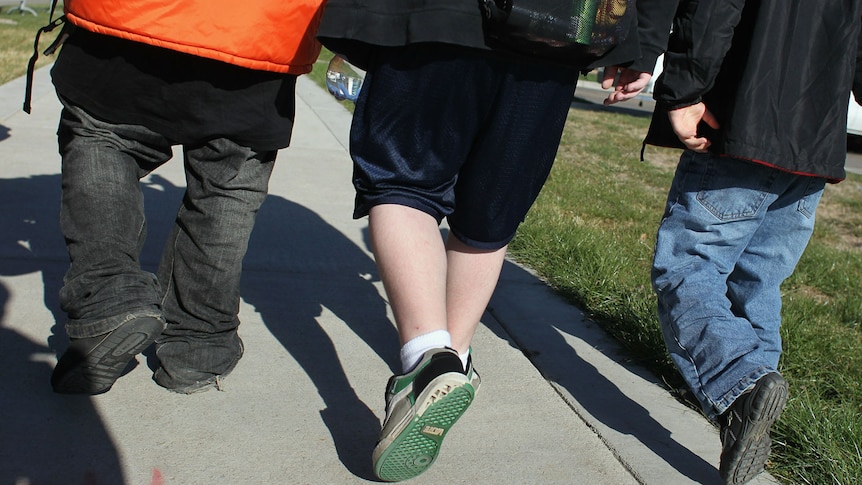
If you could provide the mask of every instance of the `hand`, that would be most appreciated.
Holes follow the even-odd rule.
[[[609,89],[614,86],[614,91],[604,100],[603,104],[608,105],[627,100],[636,96],[645,88],[652,76],[650,73],[615,66],[604,68],[604,77],[601,83],[602,89]]]
[[[715,117],[706,107],[704,103],[701,102],[696,104],[668,111],[669,119],[675,133],[686,148],[701,153],[706,152],[708,147],[711,145],[711,141],[704,137],[699,137],[697,131],[698,124],[702,121],[714,129],[718,129],[719,125]]]

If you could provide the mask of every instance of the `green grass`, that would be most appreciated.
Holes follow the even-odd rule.
[[[47,24],[49,19],[49,5],[27,5],[38,13],[36,17],[28,13],[12,12],[10,6],[1,7],[0,16],[0,85],[25,74],[28,62],[33,52],[35,36],[39,29]],[[40,42],[40,56],[35,68],[46,65],[53,61],[52,57],[42,55],[41,53],[55,38],[60,29],[56,29],[52,32],[42,35]],[[62,15],[62,7],[58,5],[55,17]]]
[[[653,313],[648,267],[652,253],[652,241],[664,201],[662,190],[668,178],[667,171],[638,161],[640,146],[635,134],[646,128],[647,119],[633,119],[600,111],[572,111],[561,144],[556,165],[541,195],[510,247],[510,255],[536,270],[564,295],[586,308],[637,357],[650,362],[664,361],[664,352],[660,337],[653,329],[655,323],[644,317]],[[615,126],[617,118],[624,119],[634,128],[627,133]]]
[[[638,159],[649,118],[603,110],[571,110],[554,168],[540,196],[510,247],[510,257],[534,269],[554,288],[585,311],[622,344],[633,357],[668,383],[668,392],[692,405],[666,352],[655,313],[655,301],[649,279],[654,240],[679,151],[647,147],[644,163]],[[783,284],[784,305],[782,310],[784,347],[781,368],[792,388],[789,403],[773,431],[774,446],[768,470],[783,483],[852,484],[862,477],[862,317],[862,177],[851,174],[844,183],[828,186],[818,209],[816,231],[794,275]],[[313,74],[323,86],[322,74],[332,53],[324,52]]]

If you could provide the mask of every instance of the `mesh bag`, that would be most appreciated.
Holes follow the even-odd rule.
[[[481,0],[485,24],[485,32],[491,46],[517,51],[525,54],[561,60],[589,63],[597,59],[626,38],[632,25],[631,19],[635,14],[635,0]]]

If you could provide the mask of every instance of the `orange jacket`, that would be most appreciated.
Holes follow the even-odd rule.
[[[252,69],[295,74],[303,74],[309,72],[321,49],[315,35],[323,8],[323,0],[128,0],[116,1],[94,0],[65,0],[65,14],[71,23],[87,30],[225,62]]]

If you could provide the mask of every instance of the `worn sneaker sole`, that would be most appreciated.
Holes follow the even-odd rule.
[[[771,450],[771,438],[769,434],[771,427],[779,417],[784,408],[788,395],[787,383],[780,377],[771,379],[758,384],[752,392],[756,393],[751,400],[742,431],[733,444],[722,452],[720,468],[720,473],[726,484],[731,485],[740,485],[746,483],[763,471]]]
[[[164,323],[157,318],[140,317],[129,321],[106,335],[107,336],[85,355],[67,350],[60,359],[52,375],[52,385],[55,392],[65,394],[101,394],[109,390],[131,360],[154,342],[164,329]]]
[[[381,439],[373,452],[374,472],[381,480],[393,482],[410,479],[420,474],[433,464],[439,452],[442,442],[449,430],[464,413],[474,398],[475,390],[463,374],[444,374],[431,382],[417,399],[414,405],[414,416],[403,429]]]

